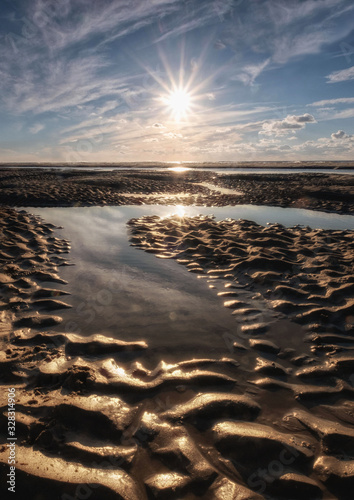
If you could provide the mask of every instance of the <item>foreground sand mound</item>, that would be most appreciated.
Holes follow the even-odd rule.
[[[350,232],[323,233],[301,228],[287,229],[274,225],[264,229],[254,223],[227,221],[218,224],[210,218],[174,219],[146,218],[132,222],[133,242],[163,257],[174,257],[182,264],[213,281],[227,284],[215,299],[226,305],[235,318],[235,337],[225,339],[225,356],[216,359],[207,352],[201,360],[190,353],[187,359],[167,363],[163,359],[152,367],[149,345],[136,334],[129,343],[97,334],[89,337],[43,329],[42,318],[58,316],[66,292],[61,291],[56,259],[70,247],[66,241],[53,239],[51,229],[39,220],[13,210],[3,210],[0,215],[7,236],[1,240],[1,300],[3,352],[0,357],[1,406],[0,491],[7,494],[6,476],[8,472],[7,423],[7,387],[15,387],[16,394],[16,499],[55,498],[69,500],[73,498],[143,500],[158,499],[179,500],[351,499],[354,482],[354,410],[351,380],[353,335],[349,320],[352,269],[349,257],[352,242]],[[320,307],[327,310],[338,309],[338,324],[326,324],[320,317],[319,328],[298,322],[300,311],[307,312]],[[324,246],[324,257],[333,249],[337,259],[326,266],[308,251]],[[300,305],[298,310],[274,311],[273,300]],[[51,297],[46,279],[53,274],[55,294]],[[283,287],[284,297],[274,296],[277,286]],[[279,337],[274,334],[277,324],[284,325]],[[311,273],[305,271],[307,264],[315,268]],[[17,326],[22,319],[28,326]],[[291,337],[298,337],[288,347]]]

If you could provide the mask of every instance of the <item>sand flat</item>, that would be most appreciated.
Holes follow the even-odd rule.
[[[0,212],[2,227],[7,236],[0,244],[3,253],[1,291],[2,310],[7,327],[2,338],[4,350],[0,363],[2,385],[16,387],[19,495],[24,495],[29,487],[45,495],[49,488],[56,495],[90,495],[94,498],[176,498],[255,498],[348,498],[351,482],[353,423],[351,418],[354,393],[352,382],[354,331],[352,321],[354,272],[352,259],[353,241],[351,231],[317,230],[302,227],[286,228],[278,224],[261,226],[251,221],[216,221],[211,217],[144,217],[130,221],[129,228],[134,247],[132,251],[157,249],[152,255],[175,259],[177,266],[198,265],[198,274],[215,277],[226,292],[215,291],[215,298],[235,321],[235,335],[225,339],[225,357],[215,358],[207,354],[203,359],[187,359],[166,364],[163,359],[153,368],[149,362],[149,345],[143,336],[126,341],[95,335],[86,337],[68,332],[51,332],[49,318],[57,322],[65,308],[65,281],[61,279],[57,258],[66,253],[64,261],[70,263],[70,243],[53,235],[54,228],[34,216],[8,208]],[[7,471],[7,448],[1,446],[1,475]],[[2,422],[6,422],[6,398],[2,395]],[[135,358],[117,358],[126,352]]]
[[[337,175],[326,170],[321,173],[254,173],[240,174],[234,173],[193,170],[182,172],[136,169],[101,171],[86,170],[84,168],[74,170],[66,169],[30,168],[24,169],[12,167],[0,169],[0,195],[3,204],[10,206],[34,207],[69,206],[125,205],[129,204],[140,205],[168,204],[175,205],[223,206],[249,204],[299,208],[346,214],[354,214],[354,175]]]

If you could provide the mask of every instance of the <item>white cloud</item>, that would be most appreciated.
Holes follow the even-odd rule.
[[[352,159],[354,151],[354,135],[347,134],[342,130],[337,131],[339,132],[332,133],[330,138],[326,137],[323,137],[316,140],[308,141],[293,147],[294,151],[317,157],[339,159]]]
[[[350,80],[354,80],[354,66],[353,66],[346,69],[338,71],[333,72],[325,77],[328,79],[328,83],[334,83],[346,81]]]
[[[273,135],[278,136],[285,135],[291,132],[305,128],[306,123],[316,123],[315,118],[310,114],[307,113],[303,115],[288,115],[285,119],[276,121],[265,121],[262,126],[262,130],[258,134],[265,135]]]
[[[160,129],[164,129],[166,128],[163,124],[159,123],[155,123],[151,126],[154,128]]]

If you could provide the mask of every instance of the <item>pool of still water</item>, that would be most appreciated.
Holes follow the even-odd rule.
[[[58,208],[26,208],[27,211],[41,216],[44,220],[64,227],[56,234],[71,241],[71,251],[68,257],[73,266],[60,268],[60,276],[69,282],[63,288],[72,294],[64,299],[72,305],[72,309],[62,311],[63,323],[57,327],[58,331],[75,332],[84,336],[98,333],[124,340],[146,340],[158,359],[171,360],[177,356],[181,358],[192,352],[196,357],[228,355],[225,345],[225,338],[236,333],[236,323],[229,311],[222,306],[224,300],[217,296],[217,292],[224,289],[224,280],[201,279],[173,260],[164,260],[130,246],[128,219],[145,215],[167,216],[176,213],[187,216],[213,214],[219,220],[227,218],[252,220],[264,225],[269,222],[278,222],[287,226],[302,224],[315,228],[336,229],[354,229],[354,216],[339,215],[298,209],[286,209],[274,207],[243,205],[231,207],[186,207],[144,205],[140,206]]]

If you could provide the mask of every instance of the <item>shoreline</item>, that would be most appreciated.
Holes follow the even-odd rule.
[[[54,163],[38,162],[39,163],[16,162],[10,163],[0,162],[0,168],[8,168],[24,167],[29,168],[33,167],[50,168],[71,168],[75,167],[79,168],[92,167],[100,168],[101,167],[105,168],[109,167],[116,168],[132,167],[145,168],[164,168],[176,166],[183,166],[193,168],[261,168],[287,169],[291,168],[296,169],[300,168],[307,169],[317,168],[324,169],[354,169],[354,161],[323,160],[325,161],[244,161],[234,162],[230,161],[210,162],[179,161],[161,162],[147,161],[149,162],[137,162],[101,163],[79,162],[71,163],[67,162],[63,163],[58,162]]]

